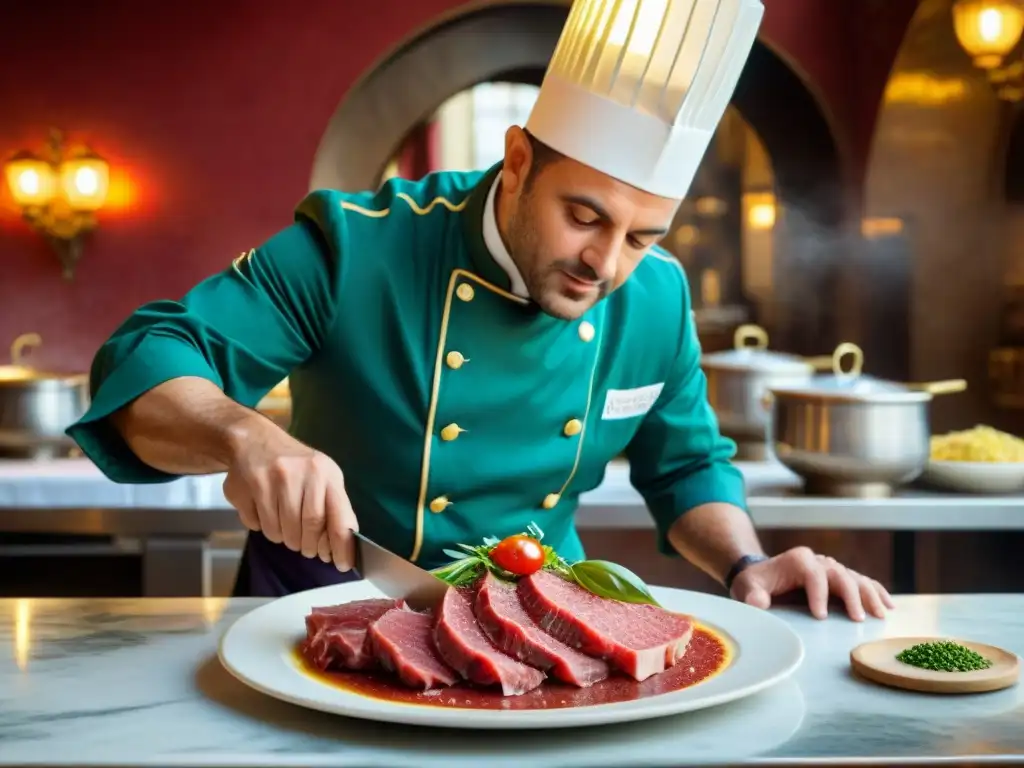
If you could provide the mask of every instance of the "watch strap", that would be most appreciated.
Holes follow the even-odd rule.
[[[734,563],[725,578],[724,583],[727,592],[731,592],[732,585],[737,576],[748,567],[754,564],[768,560],[768,556],[761,554],[749,554],[741,557]]]

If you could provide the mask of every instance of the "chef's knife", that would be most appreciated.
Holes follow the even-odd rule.
[[[362,577],[388,597],[405,600],[414,610],[434,609],[439,606],[448,587],[447,583],[429,572],[382,547],[357,531],[353,531],[356,545],[356,569]]]

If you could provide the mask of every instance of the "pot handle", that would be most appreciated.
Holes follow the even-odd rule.
[[[809,365],[817,371],[821,372],[833,369],[834,359],[833,355],[824,356],[814,356],[804,358],[804,362]]]
[[[963,379],[953,379],[931,382],[904,384],[909,389],[926,392],[933,395],[937,395],[952,394],[962,392],[967,389],[967,381]]]
[[[859,346],[851,342],[843,342],[837,346],[832,355],[832,371],[837,378],[853,378],[860,375],[863,367],[863,351]],[[842,359],[848,355],[851,357],[852,361],[849,370],[843,371]]]
[[[21,366],[25,348],[33,348],[41,346],[42,342],[41,336],[37,333],[30,333],[20,335],[16,337],[11,346],[10,351],[11,363],[16,366]]]
[[[765,349],[768,345],[768,333],[761,327],[754,324],[745,324],[738,326],[734,333],[734,348],[740,349],[748,346],[747,342],[754,341],[753,347],[759,349]]]

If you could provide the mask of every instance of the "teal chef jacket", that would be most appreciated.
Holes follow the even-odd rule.
[[[488,195],[499,169],[483,172],[439,172],[418,181],[389,180],[376,192],[315,191],[298,204],[293,223],[192,289],[181,301],[156,301],[136,310],[100,349],[91,368],[92,407],[68,432],[108,478],[121,483],[162,482],[174,478],[137,459],[105,417],[159,383],[180,376],[206,377],[243,405],[254,407],[273,386],[289,375],[293,401],[291,434],[337,461],[363,533],[426,568],[446,563],[443,548],[521,532],[533,521],[545,532],[545,540],[571,561],[584,556],[573,520],[579,495],[600,485],[609,460],[624,451],[630,462],[632,483],[643,496],[657,526],[663,552],[672,553],[665,534],[680,515],[708,501],[746,507],[742,475],[729,463],[736,446],[721,435],[709,404],[686,278],[676,259],[653,247],[626,282],[576,321],[551,317],[514,291],[515,273],[500,245],[489,250],[484,223],[494,217]],[[296,591],[339,579],[340,573],[262,539],[249,567],[278,572],[270,592]]]

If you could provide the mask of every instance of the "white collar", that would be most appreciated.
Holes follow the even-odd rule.
[[[495,261],[506,273],[510,280],[512,293],[522,298],[529,298],[529,294],[522,276],[513,261],[502,239],[498,229],[495,210],[495,198],[500,179],[500,172],[491,185],[484,208],[483,223],[483,236],[485,244]]]

